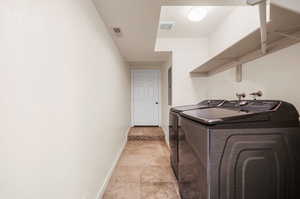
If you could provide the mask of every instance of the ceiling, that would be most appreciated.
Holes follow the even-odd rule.
[[[202,21],[198,22],[194,22],[190,21],[187,17],[188,14],[192,8],[191,6],[162,6],[161,12],[160,21],[175,21],[175,26],[170,30],[158,30],[158,37],[177,37],[175,38],[182,37],[194,38],[197,37],[206,37],[215,30],[217,26],[223,18],[230,14],[230,12],[235,8],[232,6],[209,6],[201,7],[207,10],[207,15]]]
[[[159,23],[161,6],[168,5],[225,5],[229,5],[235,5],[238,3],[246,1],[244,0],[94,0],[97,9],[102,17],[122,55],[126,61],[138,65],[139,63],[151,65],[161,63],[168,60],[170,54],[167,52],[154,52]],[[209,22],[205,22],[196,27],[189,27],[189,33],[186,35],[196,35],[200,32],[201,34],[207,34],[208,30],[212,30],[212,26],[207,24]],[[178,19],[179,15],[176,20],[178,20],[178,32],[175,34],[182,35],[182,29],[187,28],[184,19]],[[213,16],[211,20],[213,23],[220,19],[227,11],[219,13],[216,11],[217,16]],[[116,36],[112,30],[113,27],[120,27],[122,32],[121,36]],[[176,13],[178,8],[174,8],[172,12],[174,17]]]
[[[161,62],[167,60],[169,54],[164,52],[154,52],[155,42],[156,39],[159,20],[161,3],[160,0],[94,0],[97,8],[106,24],[110,30],[117,45],[126,61],[131,62]],[[122,32],[122,37],[116,37],[112,31],[112,27],[120,27]]]

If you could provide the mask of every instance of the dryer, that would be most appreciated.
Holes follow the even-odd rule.
[[[294,199],[299,196],[300,176],[300,138],[299,115],[294,106],[286,102],[269,100],[252,100],[248,101],[227,101],[218,107],[207,109],[201,109],[185,111],[180,113],[181,123],[180,134],[183,134],[185,139],[179,152],[182,164],[179,168],[179,182],[180,192],[183,199],[279,199]]]

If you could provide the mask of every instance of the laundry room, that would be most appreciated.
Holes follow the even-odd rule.
[[[178,19],[185,7],[162,7],[160,18],[161,26],[166,27],[166,24],[173,24],[171,30],[159,29],[156,44],[156,51],[172,51],[172,58],[169,64],[172,74],[164,73],[171,81],[168,86],[172,91],[169,118],[165,117],[163,123],[164,129],[168,129],[169,144],[171,151],[171,165],[179,185],[179,191],[181,198],[187,199],[198,198],[294,198],[299,193],[292,188],[298,186],[295,182],[300,177],[297,172],[298,162],[299,122],[300,96],[297,92],[299,83],[299,54],[300,50],[299,39],[300,16],[298,12],[274,3],[264,5],[259,2],[258,9],[246,7],[228,7],[219,11],[220,7],[203,7],[197,8],[200,13],[207,13],[203,20],[201,32],[197,31]],[[213,19],[221,16],[224,20]],[[214,11],[218,13],[209,18]],[[208,27],[204,22],[210,20]]]
[[[9,199],[298,199],[300,194],[300,92],[300,0],[294,0],[22,0],[0,0],[0,119],[0,198]]]

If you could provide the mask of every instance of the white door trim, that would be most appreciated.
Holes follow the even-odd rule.
[[[134,71],[156,71],[158,74],[158,100],[159,104],[158,119],[158,125],[161,126],[162,105],[161,94],[161,71],[158,69],[131,69],[131,126],[134,126],[134,99],[133,101],[134,95],[133,90],[134,86],[133,75]]]

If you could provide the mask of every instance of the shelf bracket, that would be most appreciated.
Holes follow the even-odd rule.
[[[266,1],[259,3],[259,12],[260,18],[261,34],[261,47],[262,53],[264,56],[267,52],[267,1]]]
[[[242,82],[242,64],[240,63],[238,63],[236,67],[236,82]]]
[[[253,6],[258,5],[259,7],[259,15],[260,21],[261,39],[261,50],[263,55],[265,55],[267,52],[267,0],[247,0],[247,4]]]

